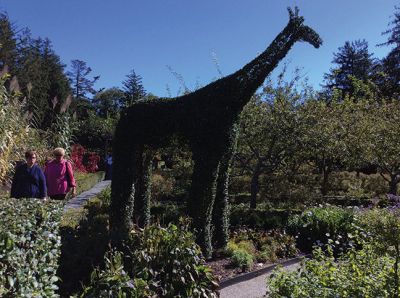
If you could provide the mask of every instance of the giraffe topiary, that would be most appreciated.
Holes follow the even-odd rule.
[[[148,224],[150,216],[149,211],[151,164],[152,158],[150,152],[154,149],[165,146],[173,135],[179,135],[186,139],[190,147],[194,164],[191,187],[188,204],[188,211],[193,220],[198,242],[206,257],[210,257],[212,250],[211,226],[214,225],[214,247],[224,247],[228,242],[228,191],[229,169],[236,142],[238,116],[246,104],[271,72],[286,55],[296,41],[305,41],[318,48],[322,42],[318,34],[311,28],[303,24],[304,18],[299,16],[297,6],[294,11],[289,8],[289,23],[268,47],[265,51],[241,69],[198,90],[180,97],[142,100],[123,111],[115,132],[113,148],[113,164],[112,197],[110,212],[111,236],[115,245],[120,245],[127,237],[133,218],[137,219],[141,226]]]

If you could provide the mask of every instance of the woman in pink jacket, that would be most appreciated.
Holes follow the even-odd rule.
[[[76,183],[74,177],[72,168],[71,163],[64,159],[65,151],[63,148],[55,148],[53,152],[54,159],[47,163],[45,169],[44,173],[46,178],[47,190],[48,195],[51,199],[60,200],[64,200],[68,192],[72,189],[72,197],[76,196]]]

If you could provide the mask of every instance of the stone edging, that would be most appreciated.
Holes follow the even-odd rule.
[[[280,265],[284,267],[300,262],[303,259],[310,256],[311,255],[303,255],[297,257],[279,262],[258,270],[246,273],[230,278],[225,279],[219,282],[219,290],[232,285],[238,283],[252,279],[258,276],[262,275],[271,271],[277,266]]]

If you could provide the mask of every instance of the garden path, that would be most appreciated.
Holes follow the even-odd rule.
[[[111,180],[105,180],[98,183],[93,187],[87,191],[84,192],[72,199],[67,202],[64,208],[64,212],[65,212],[70,209],[74,209],[82,207],[86,202],[86,201],[95,196],[111,184]]]
[[[225,287],[220,290],[220,298],[254,298],[269,297],[266,294],[266,279],[272,272],[272,270],[254,278]],[[300,266],[300,259],[298,261],[289,265],[284,266],[285,270],[292,271],[296,269]]]

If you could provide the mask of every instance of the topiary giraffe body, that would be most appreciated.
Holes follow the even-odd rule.
[[[228,216],[227,212],[228,198],[229,169],[236,142],[237,128],[236,123],[243,108],[267,77],[297,41],[306,41],[318,48],[322,42],[317,33],[303,24],[304,19],[299,16],[297,8],[294,12],[289,9],[290,19],[288,24],[265,51],[241,69],[194,92],[175,98],[165,98],[140,101],[124,111],[117,126],[114,139],[113,156],[114,160],[113,171],[111,212],[110,216],[113,241],[118,245],[127,237],[133,215],[142,226],[149,222],[150,179],[151,161],[147,153],[166,144],[173,135],[177,134],[186,139],[193,153],[194,168],[188,206],[189,215],[193,218],[194,227],[197,231],[197,240],[207,257],[211,256],[212,248],[211,224],[213,220],[215,235],[214,246],[221,247],[226,245],[228,238]]]

